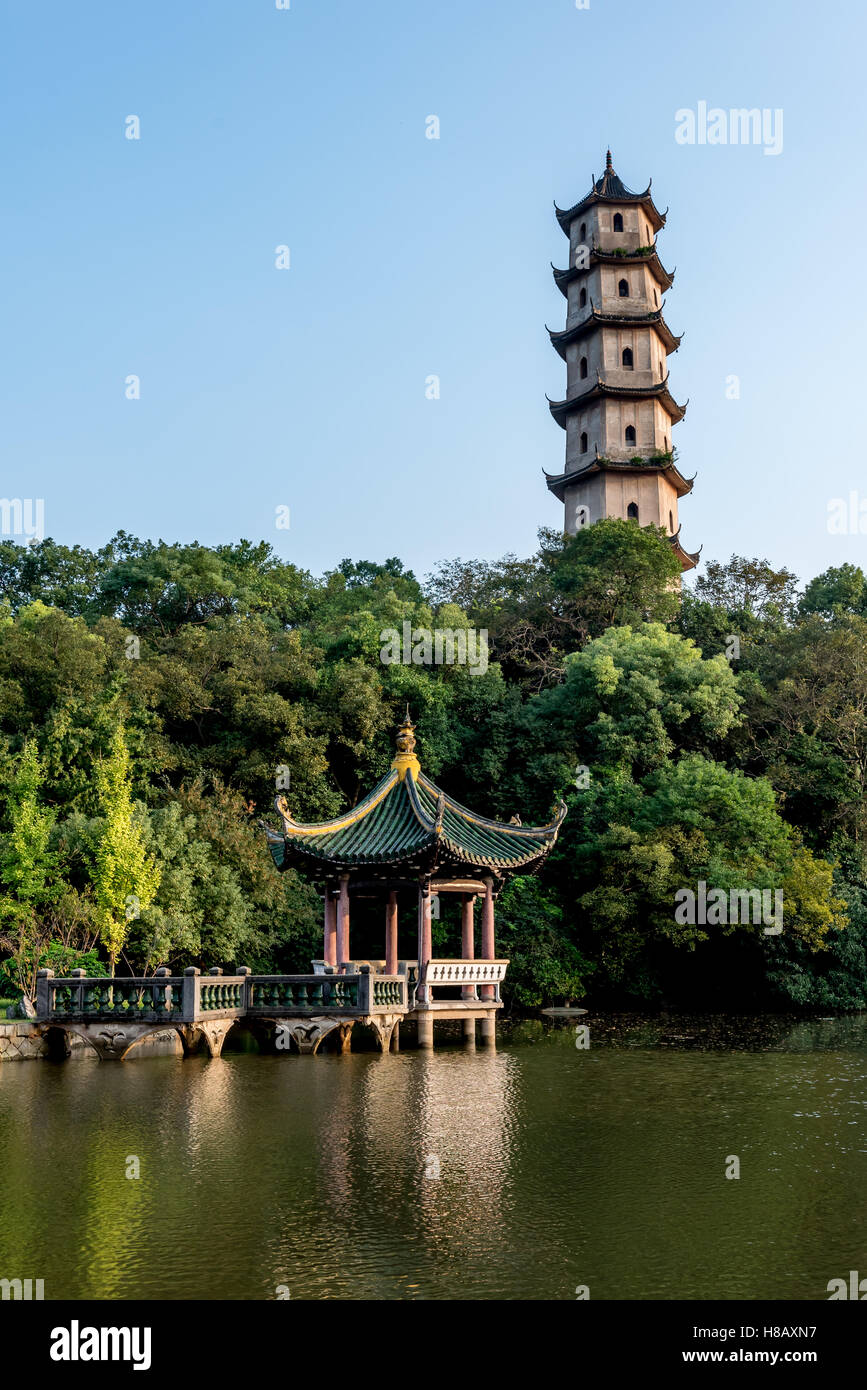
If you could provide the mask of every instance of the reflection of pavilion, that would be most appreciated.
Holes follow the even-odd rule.
[[[352,811],[327,823],[305,824],[294,822],[283,794],[275,799],[283,830],[265,828],[274,862],[281,871],[293,864],[322,887],[324,900],[324,960],[313,965],[328,974],[348,974],[359,968],[350,953],[350,901],[378,894],[386,900],[384,964],[366,962],[361,968],[379,969],[387,980],[406,980],[411,987],[406,1006],[396,1007],[388,1032],[379,1024],[385,1047],[405,1010],[417,1022],[419,1046],[432,1047],[434,1019],[463,1019],[465,1038],[475,1037],[475,1020],[481,1020],[483,1041],[493,1044],[496,1012],[501,1006],[499,990],[509,962],[495,959],[494,901],[508,874],[538,867],[555,842],[566,809],[562,803],[546,827],[523,827],[516,816],[508,825],[476,815],[451,798],[422,773],[415,751],[414,727],[407,716],[397,735],[397,753],[388,773]],[[444,893],[459,894],[462,905],[462,943],[460,959],[433,960],[431,936],[431,896]],[[399,906],[407,897],[416,904],[417,962],[399,958]],[[475,954],[475,898],[482,898],[480,957]]]
[[[333,1097],[327,1121],[318,1136],[323,1188],[339,1210],[390,1209],[397,1220],[407,1220],[423,1234],[423,1257],[452,1261],[457,1257],[490,1251],[498,1240],[508,1199],[519,1069],[508,1052],[454,1050],[421,1057],[355,1058],[351,1069],[329,1063],[329,1084]]]

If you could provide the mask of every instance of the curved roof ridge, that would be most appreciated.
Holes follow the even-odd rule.
[[[419,796],[415,776],[410,768],[404,780],[407,791],[407,799],[416,818],[424,829],[433,836],[437,834],[436,821],[429,819]],[[423,774],[419,774],[419,779],[423,778]]]
[[[440,788],[422,773],[418,780],[430,794],[437,797],[443,795],[446,805],[453,811],[474,824],[499,831],[520,835],[537,837],[550,834],[559,827],[566,813],[565,803],[560,803],[562,810],[558,809],[558,816],[546,826],[527,826],[510,824],[483,817],[471,811],[447,793],[442,792]]]
[[[296,822],[285,808],[285,798],[282,794],[275,798],[274,804],[284,826],[284,834],[304,835],[303,834],[317,835],[341,829],[361,819],[377,806],[399,780],[397,771],[391,768],[365,798],[349,811],[338,817],[329,821],[310,823]]]

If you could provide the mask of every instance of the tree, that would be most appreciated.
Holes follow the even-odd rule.
[[[800,612],[804,615],[818,614],[827,619],[837,618],[844,614],[867,615],[867,580],[861,568],[845,562],[841,567],[831,567],[809,582],[800,603]]]
[[[782,892],[785,934],[798,939],[808,953],[824,950],[828,933],[846,927],[846,903],[831,892],[832,866],[804,848],[782,818],[772,786],[763,778],[748,778],[698,754],[688,754],[675,761],[665,761],[638,782],[627,774],[597,774],[586,789],[570,796],[570,810],[552,860],[561,901],[575,901],[582,914],[577,946],[588,959],[599,962],[602,979],[644,996],[668,992],[685,968],[675,957],[712,944],[718,959],[723,939],[735,933],[749,937],[750,952],[728,950],[729,957],[747,963],[756,982],[764,977],[763,925],[724,917],[720,924],[678,918],[676,908],[681,890],[697,891],[699,883],[723,893]]]
[[[506,1003],[522,1009],[539,1008],[583,998],[594,969],[590,961],[582,957],[569,937],[564,921],[565,913],[555,896],[532,877],[518,877],[509,883],[498,902],[497,913],[498,951],[511,962],[503,990]]]
[[[493,567],[481,562],[443,564],[428,580],[428,590],[437,601],[460,602],[473,622],[488,629],[493,643],[493,657],[502,667],[507,679],[518,681],[528,691],[539,691],[564,679],[565,658],[611,626],[651,620],[667,623],[674,619],[678,606],[677,581],[681,567],[664,532],[655,527],[640,528],[635,522],[608,517],[570,537],[544,528],[539,534],[540,549],[532,561],[519,561],[510,554]]]
[[[762,769],[780,792],[785,794],[789,818],[818,846],[834,846],[837,839],[852,841],[862,857],[867,855],[867,618],[842,614],[831,625],[815,614],[767,645],[757,659],[756,672],[760,682],[748,705],[750,742],[745,754],[750,766]]]
[[[6,810],[9,826],[0,846],[0,879],[4,892],[0,902],[0,946],[11,953],[11,961],[6,962],[4,972],[31,1002],[35,997],[36,971],[52,934],[46,911],[61,897],[63,886],[59,878],[59,859],[50,846],[55,815],[40,804],[43,787],[42,769],[36,742],[31,740],[26,743],[18,759],[6,795]]]
[[[667,761],[676,750],[708,751],[716,745],[738,721],[741,703],[737,677],[723,656],[705,659],[693,643],[655,623],[611,628],[568,659],[564,684],[539,695],[527,705],[527,720],[537,742],[559,757],[562,781],[572,783],[575,763],[638,777]]]
[[[114,974],[116,962],[126,940],[129,925],[152,901],[159,885],[159,870],[153,858],[146,853],[142,829],[135,816],[132,803],[129,772],[130,766],[129,754],[122,728],[118,725],[112,738],[109,757],[96,766],[96,781],[101,820],[94,847],[92,881],[101,939],[108,953],[110,974]]]
[[[695,581],[694,592],[696,597],[732,614],[741,613],[762,621],[776,621],[790,618],[795,610],[797,599],[797,576],[784,568],[775,570],[767,560],[733,555],[728,562],[708,561],[703,572]]]

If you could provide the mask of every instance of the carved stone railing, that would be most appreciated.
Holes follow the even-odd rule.
[[[82,972],[74,972],[71,978],[54,979],[50,972],[40,972],[37,982],[37,1017],[41,1019],[74,1020],[83,1022],[122,1019],[140,1022],[188,1021],[193,1003],[192,998],[184,999],[185,977],[168,975],[130,978],[88,977]]]
[[[163,968],[150,977],[87,977],[83,971],[72,971],[70,978],[55,978],[50,970],[39,971],[37,981],[37,1018],[46,1021],[94,1022],[123,1020],[144,1023],[192,1023],[201,1018],[216,1019],[240,1016],[245,1012],[248,971],[242,970],[236,976],[226,977],[216,970],[203,977],[197,968],[189,968],[181,975],[173,975]]]
[[[248,976],[246,1014],[254,1015],[338,1014],[358,1017],[380,1012],[407,1011],[407,985],[405,976],[375,975],[367,971],[356,974],[318,974],[291,976]]]
[[[248,1016],[288,1016],[325,1014],[352,1017],[407,1012],[408,986],[406,974],[387,976],[364,970],[351,974],[253,975],[244,967],[231,977],[214,970],[204,977],[193,967],[176,976],[163,969],[148,977],[89,977],[74,971],[69,978],[55,978],[50,970],[39,971],[37,986],[37,1018],[44,1022],[102,1022],[122,1019],[140,1023],[188,1023]]]
[[[483,990],[482,997],[497,1003],[501,1002],[500,987],[509,966],[509,960],[430,960],[421,974],[415,993],[416,1002],[422,1004],[431,1002],[433,989],[441,987],[461,987],[464,998],[476,998],[479,985]]]

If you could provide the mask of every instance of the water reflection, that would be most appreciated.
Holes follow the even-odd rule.
[[[860,1265],[867,1229],[861,1194],[867,1145],[867,1020],[787,1021],[758,1052],[648,1048],[623,1033],[616,1045],[578,1052],[571,1034],[534,1031],[498,1052],[452,1050],[319,1057],[228,1055],[219,1060],[158,1058],[126,1065],[7,1064],[0,1068],[0,1178],[5,1196],[0,1232],[0,1276],[45,1278],[47,1297],[273,1299],[278,1285],[288,1285],[293,1298],[573,1298],[576,1284],[589,1283],[592,1298],[823,1298],[827,1280]],[[741,1180],[723,1178],[728,1154],[741,1156]],[[129,1157],[140,1160],[141,1178],[127,1178]]]

